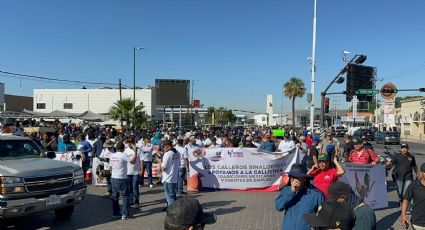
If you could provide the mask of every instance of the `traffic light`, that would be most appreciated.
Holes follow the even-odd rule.
[[[326,97],[325,100],[325,113],[329,113],[329,108],[330,102],[329,98]]]

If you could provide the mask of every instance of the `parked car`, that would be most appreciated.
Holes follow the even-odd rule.
[[[335,126],[334,132],[334,136],[337,137],[342,137],[347,133],[348,129],[343,126],[337,126],[336,128]]]
[[[361,128],[356,130],[353,135],[354,138],[366,139],[368,141],[373,141],[375,140],[375,136],[372,130],[368,129]]]
[[[400,135],[398,132],[380,131],[378,131],[376,137],[376,143],[387,144],[400,144]]]
[[[80,202],[84,197],[87,191],[84,181],[84,174],[82,168],[74,164],[53,159],[56,153],[52,152],[44,153],[38,145],[30,139],[16,136],[0,136],[0,219],[19,216],[28,215],[38,212],[49,210],[54,210],[57,218],[67,218],[71,216],[74,209],[74,205]]]

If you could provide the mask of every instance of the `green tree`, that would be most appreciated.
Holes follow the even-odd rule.
[[[144,115],[143,111],[142,113],[143,105],[138,105],[134,108],[135,102],[133,99],[129,98],[125,98],[123,99],[118,101],[114,103],[114,105],[110,108],[109,112],[109,116],[113,119],[116,120],[125,121],[128,128],[132,125],[134,126],[137,124],[137,125],[141,125],[145,119],[146,115]],[[132,123],[134,122],[135,124]]]
[[[298,97],[302,97],[305,93],[305,86],[304,82],[300,79],[296,77],[291,77],[288,81],[284,83],[284,95],[292,100],[292,126],[295,127],[295,98]]]

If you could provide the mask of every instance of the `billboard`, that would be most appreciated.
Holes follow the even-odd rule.
[[[185,106],[189,105],[189,98],[190,80],[166,79],[155,79],[155,85],[157,92],[157,100],[159,106]]]

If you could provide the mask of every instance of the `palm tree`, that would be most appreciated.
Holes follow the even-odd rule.
[[[295,98],[298,97],[302,97],[305,93],[305,86],[304,82],[300,79],[296,77],[291,77],[284,85],[284,95],[288,97],[292,100],[292,126],[295,127]]]
[[[135,102],[133,99],[129,98],[125,98],[123,99],[118,101],[114,103],[114,105],[110,108],[109,112],[109,116],[113,119],[115,120],[126,121],[126,124],[129,128],[130,125],[134,123],[138,116],[142,116],[141,110],[143,109],[143,105],[137,105],[134,109]]]

